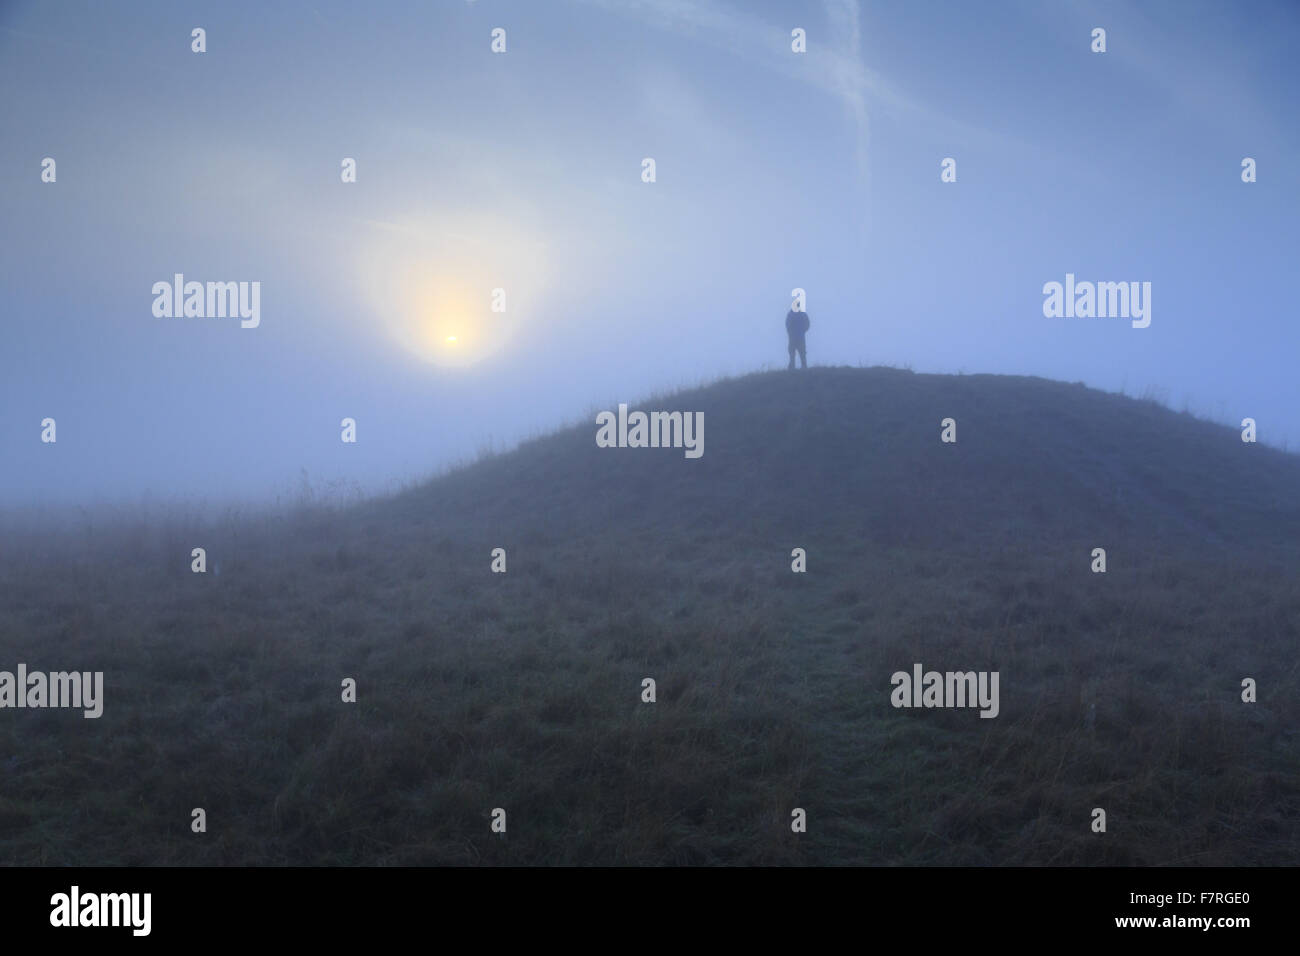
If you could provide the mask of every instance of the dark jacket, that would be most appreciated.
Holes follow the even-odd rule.
[[[787,314],[785,325],[789,338],[793,341],[801,341],[810,327],[810,321],[806,312],[792,310]]]

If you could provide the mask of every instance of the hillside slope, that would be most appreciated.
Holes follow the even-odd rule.
[[[0,861],[63,863],[1300,863],[1300,675],[1292,660],[1299,632],[1300,460],[1149,403],[1038,379],[832,368],[750,375],[630,407],[704,412],[704,451],[597,448],[594,423],[558,432],[391,498],[281,521],[203,528],[166,524],[70,544],[74,556],[6,553],[0,586],[2,667],[104,669],[107,699],[102,719],[51,711],[0,711]],[[891,707],[891,675],[921,662],[926,669],[999,672],[1000,713]],[[193,546],[207,547],[212,571],[190,573]],[[207,810],[208,833],[190,833],[192,808]],[[940,442],[940,421],[957,420],[957,443]],[[490,812],[507,810],[507,834],[490,832]],[[791,549],[806,549],[807,573],[791,573]],[[1244,677],[1258,681],[1259,702],[1241,702]],[[506,549],[508,572],[490,572],[492,549]],[[357,703],[340,701],[340,681],[357,680]],[[807,810],[807,833],[790,832],[794,807]],[[1095,547],[1107,549],[1107,573],[1090,571]],[[1107,810],[1107,833],[1091,832],[1094,807]],[[657,681],[657,702],[640,700],[645,677]]]
[[[664,449],[597,449],[594,426],[578,427],[530,444],[511,455],[459,473],[403,501],[413,519],[427,521],[429,505],[509,528],[524,522],[615,520],[628,527],[650,527],[668,518],[683,527],[771,528],[780,534],[844,528],[925,544],[1083,533],[1100,539],[1118,535],[1229,547],[1289,546],[1300,526],[1300,458],[1241,441],[1238,432],[1145,402],[1040,379],[985,375],[957,376],[921,375],[890,369],[831,368],[792,375],[755,375],[628,407],[704,410],[707,452],[695,462]],[[957,443],[940,443],[940,421],[951,416],[957,421]]]

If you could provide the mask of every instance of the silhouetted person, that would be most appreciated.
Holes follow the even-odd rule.
[[[803,368],[807,368],[805,335],[810,327],[810,321],[806,312],[793,309],[787,314],[785,325],[788,335],[789,369],[793,370],[795,366],[795,357],[797,352]]]

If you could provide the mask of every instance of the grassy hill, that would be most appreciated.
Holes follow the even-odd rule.
[[[191,526],[179,518],[52,539],[10,539],[0,561],[0,668],[105,670],[105,715],[96,721],[68,711],[0,710],[0,862],[67,864],[1276,864],[1300,862],[1300,499],[1300,460],[1158,405],[1041,379],[831,368],[750,375],[631,407],[705,412],[705,455],[689,461],[679,449],[598,449],[594,422],[547,436],[394,497],[289,517]],[[892,708],[890,675],[918,663],[935,670],[999,671],[1000,713]],[[207,548],[208,574],[190,573],[191,548]],[[508,572],[490,573],[490,551],[506,548]],[[957,444],[939,441],[944,417],[957,419]],[[1242,678],[1258,681],[1258,703],[1240,701]],[[807,833],[790,832],[792,808],[807,810]],[[192,808],[206,809],[208,832],[191,833]],[[489,831],[494,807],[507,810],[507,833]],[[641,703],[642,678],[656,679],[657,703]],[[1107,832],[1091,833],[1092,808],[1107,810]],[[340,701],[343,678],[357,680],[357,703]],[[807,573],[791,573],[794,547],[807,550]],[[1107,549],[1107,573],[1090,571],[1095,547]]]

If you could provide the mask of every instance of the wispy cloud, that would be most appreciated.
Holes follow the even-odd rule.
[[[636,19],[645,24],[723,50],[728,54],[834,97],[843,104],[856,137],[854,161],[864,204],[870,195],[871,144],[870,133],[874,113],[903,115],[954,141],[989,145],[1030,147],[1019,138],[948,115],[945,111],[918,100],[867,65],[863,51],[861,0],[823,0],[824,24],[809,23],[803,16],[781,23],[768,22],[752,10],[718,0],[570,0],[577,4]],[[808,54],[792,56],[790,30],[799,25],[808,30]]]
[[[826,0],[825,9],[831,28],[829,37],[819,37],[815,29],[810,30],[809,52],[804,59],[792,56],[790,31],[795,26],[809,27],[801,23],[771,24],[752,13],[724,3],[695,0],[574,0],[613,13],[635,17],[653,27],[685,35],[841,99],[858,131],[857,165],[865,178],[867,167],[868,102],[873,101],[899,108],[908,106],[906,99],[865,66],[861,59],[859,15],[856,0]]]
[[[834,53],[830,58],[830,78],[832,91],[844,100],[853,118],[857,135],[857,163],[865,187],[868,170],[869,118],[866,101],[867,89],[873,89],[881,96],[886,86],[867,70],[861,58],[861,28],[857,0],[826,0],[827,15],[838,36],[843,37],[846,49],[843,53]]]

